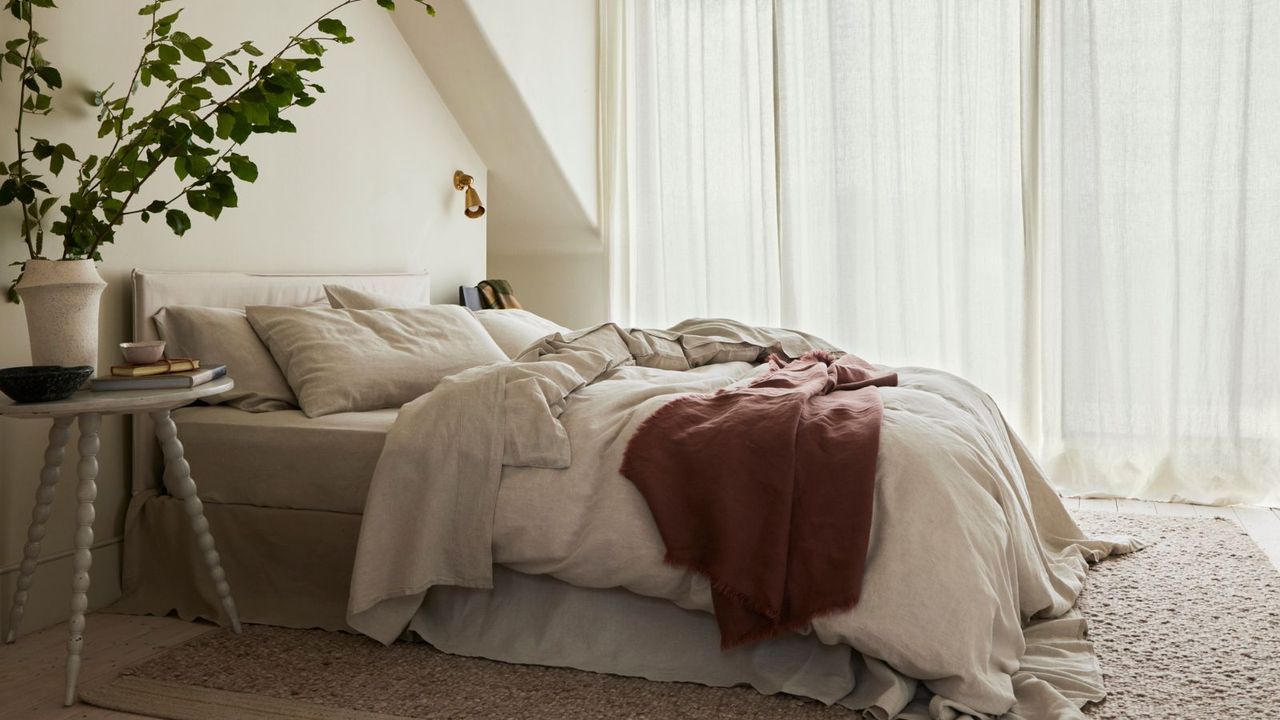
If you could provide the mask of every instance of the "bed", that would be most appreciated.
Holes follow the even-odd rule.
[[[679,593],[645,592],[609,578],[570,582],[574,572],[556,573],[568,565],[543,547],[531,558],[511,554],[504,540],[538,525],[511,521],[509,507],[493,544],[507,561],[492,569],[492,590],[440,585],[408,617],[406,630],[447,652],[710,685],[748,684],[763,692],[786,692],[866,712],[867,717],[987,717],[967,706],[925,688],[955,687],[962,696],[964,682],[924,668],[912,677],[841,639],[838,626],[822,626],[721,652],[716,623],[702,604],[697,583],[670,575],[661,580],[682,587]],[[222,407],[193,407],[174,414],[244,621],[347,631],[362,517],[388,436],[404,413],[390,408],[309,418],[294,409],[256,414]],[[1015,656],[1022,666],[1008,668],[1006,694],[1019,700],[1007,718],[1072,717],[1083,702],[1102,697],[1101,676],[1083,637],[1084,621],[1065,611],[1083,579],[1083,561],[1138,547],[1126,539],[1082,539],[1052,494],[1037,485],[1011,502],[1026,516],[1022,524],[1045,539],[1055,553],[1074,558],[1057,577],[1040,581],[1067,605],[1028,629]],[[126,522],[122,611],[218,620],[216,595],[199,569],[197,549],[184,531],[185,515],[163,489],[145,427],[134,427],[134,491]],[[136,272],[135,284],[135,334],[139,340],[156,337],[151,318],[165,306],[310,305],[324,301],[324,285],[334,283],[378,293],[425,300],[431,292],[427,275],[341,276],[285,276]],[[756,372],[744,363],[703,367],[677,380],[713,390]],[[1009,473],[1039,473],[1014,437],[998,437],[1003,423],[993,405],[986,411],[997,431],[983,440],[1001,443]],[[556,478],[554,468],[504,468],[511,488],[537,488],[540,478]],[[657,377],[639,369],[617,374],[633,390]],[[520,504],[534,508],[547,497],[514,494]],[[1033,586],[1037,579],[1019,569],[1017,582]],[[956,381],[956,391],[986,397]]]

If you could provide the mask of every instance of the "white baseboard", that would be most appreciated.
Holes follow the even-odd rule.
[[[26,605],[19,635],[25,635],[67,621],[70,615],[72,564],[73,550],[66,550],[40,558]],[[90,610],[100,609],[114,603],[121,595],[120,581],[121,571],[122,537],[106,538],[94,544],[90,588],[88,594]],[[11,607],[19,569],[17,564],[0,568],[0,639],[7,635]]]

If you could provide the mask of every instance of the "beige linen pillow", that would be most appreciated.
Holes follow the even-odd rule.
[[[433,389],[444,377],[476,366],[508,360],[470,312],[460,306],[445,305],[403,309],[360,310],[255,306],[246,309],[249,321],[280,367],[308,418],[335,413],[398,407]]]
[[[269,352],[250,325],[243,310],[228,308],[186,306],[167,306],[155,315],[154,319],[159,335],[166,343],[166,354],[170,357],[194,357],[206,363],[220,362],[226,364],[228,374],[236,383],[231,391],[204,398],[206,402],[213,404],[222,403],[241,410],[259,412],[293,409],[297,406],[297,400]]]
[[[555,332],[571,332],[568,329],[524,309],[491,309],[475,311],[475,315],[483,327],[508,357],[514,358],[535,341]],[[387,308],[423,307],[423,305],[382,294],[359,290],[339,285],[325,285],[324,289],[332,308],[358,309],[367,310]]]
[[[332,308],[341,309],[368,310],[398,308],[425,307],[429,304],[375,292],[358,290],[344,286],[325,284],[324,290]]]
[[[526,310],[518,309],[488,309],[475,312],[476,318],[497,344],[510,358],[514,358],[536,341],[548,335],[559,332],[567,333],[571,330]]]

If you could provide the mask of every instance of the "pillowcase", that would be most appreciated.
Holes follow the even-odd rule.
[[[241,410],[257,412],[293,409],[297,406],[297,400],[276,363],[249,323],[245,311],[229,308],[186,306],[169,306],[161,309],[153,318],[160,336],[166,343],[166,353],[171,357],[193,357],[206,362],[226,363],[228,375],[235,381],[235,387],[227,392],[204,398],[205,402],[213,404],[223,403]]]
[[[445,377],[476,366],[509,360],[468,310],[459,306],[442,305],[403,309],[361,310],[254,306],[247,309],[248,320],[271,353],[297,397],[302,411],[310,418],[334,413],[398,407],[433,389]]]
[[[476,318],[497,344],[510,358],[514,358],[539,339],[557,332],[567,333],[571,330],[524,309],[487,309],[475,311]]]
[[[490,309],[475,311],[475,316],[491,337],[509,358],[514,358],[534,342],[550,334],[571,331],[566,328],[526,310],[520,309]],[[360,290],[338,285],[325,285],[324,289],[332,308],[359,309],[366,310],[389,308],[422,307],[424,306],[383,294]]]
[[[416,301],[411,301],[380,293],[358,290],[343,286],[325,284],[324,290],[331,307],[337,309],[369,310],[395,308],[425,307],[429,304]]]

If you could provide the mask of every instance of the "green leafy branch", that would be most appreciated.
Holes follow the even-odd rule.
[[[47,40],[35,31],[34,7],[53,8],[53,0],[8,0],[3,8],[26,26],[24,35],[6,42],[0,61],[0,79],[6,64],[18,68],[19,96],[16,130],[16,160],[0,165],[0,206],[18,202],[21,212],[20,235],[31,257],[38,257],[43,249],[44,229],[43,220],[56,202],[42,176],[33,172],[27,158],[48,162],[50,170],[56,175],[62,168],[66,159],[76,159],[73,149],[64,143],[52,143],[46,139],[34,138],[34,146],[27,150],[23,129],[26,116],[32,114],[45,115],[51,111],[52,92],[62,87],[61,73],[45,59],[38,48]]]
[[[128,85],[113,96],[113,85],[91,94],[88,100],[98,110],[99,138],[111,138],[110,148],[79,161],[70,146],[37,138],[30,152],[23,150],[20,120],[18,160],[5,170],[9,176],[0,188],[0,206],[16,201],[24,207],[23,235],[31,258],[41,257],[44,219],[57,202],[39,176],[28,173],[22,161],[28,156],[45,161],[56,176],[68,160],[79,162],[75,188],[58,208],[60,216],[50,224],[49,232],[62,238],[62,259],[100,259],[101,246],[115,242],[116,229],[132,214],[145,222],[162,213],[169,228],[180,237],[192,227],[189,214],[175,205],[182,199],[189,210],[217,219],[224,209],[238,206],[237,182],[255,182],[260,172],[255,162],[240,149],[252,135],[296,132],[295,124],[281,115],[292,108],[311,106],[325,89],[312,79],[330,45],[354,43],[344,23],[332,16],[347,6],[364,0],[344,0],[303,27],[270,58],[247,40],[219,55],[211,55],[212,42],[177,28],[183,10],[165,11],[172,0],[157,0],[140,7],[139,14],[150,18],[144,48]],[[53,8],[53,0],[7,0],[4,7],[28,23],[28,38],[8,42],[3,60],[20,68],[24,83],[23,112],[48,113],[51,91],[61,86],[61,77],[33,50],[40,41],[33,28],[32,7]],[[148,181],[166,166],[185,184],[175,195],[143,202],[139,197]],[[133,102],[140,87],[165,87],[165,96],[151,111],[140,111]],[[395,10],[394,0],[375,0],[383,9]],[[434,16],[434,8],[423,0],[411,0]]]

